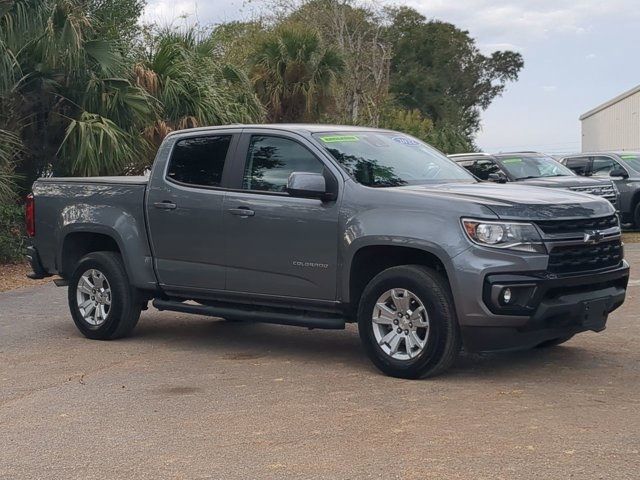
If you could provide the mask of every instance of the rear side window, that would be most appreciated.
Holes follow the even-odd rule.
[[[566,159],[563,163],[569,168],[579,175],[583,175],[583,176],[588,174],[588,165],[589,161],[588,158],[582,157],[576,158],[570,158]]]
[[[174,147],[167,173],[169,179],[182,183],[197,186],[215,187],[220,186],[224,166],[232,136],[228,135],[198,137],[179,140]]]
[[[258,135],[260,136],[252,136],[248,152],[243,181],[243,189],[277,192],[285,192],[289,175],[293,172],[323,173],[324,165],[308,150],[300,144],[292,140],[280,137]]]

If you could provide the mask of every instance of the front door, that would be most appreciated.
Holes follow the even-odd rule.
[[[223,217],[222,212],[225,192],[222,188],[230,158],[236,145],[239,131],[216,134],[184,135],[177,138],[172,146],[170,158],[163,172],[153,172],[147,200],[147,208],[150,237],[158,279],[167,291],[222,290],[225,286],[225,233],[222,227]]]
[[[338,201],[324,202],[318,199],[295,198],[288,195],[285,190],[288,177],[293,171],[323,173],[335,179],[331,170],[321,159],[317,148],[303,139],[291,134],[255,133],[245,133],[237,154],[245,156],[244,168],[238,170],[242,178],[239,190],[228,192],[224,204],[224,223],[227,236],[227,290],[236,292],[326,300],[336,300],[336,286],[338,231]]]

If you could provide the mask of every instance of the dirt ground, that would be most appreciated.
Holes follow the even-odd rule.
[[[43,284],[51,282],[51,278],[39,280],[32,280],[26,277],[26,276],[31,270],[28,264],[24,263],[13,263],[11,264],[0,264],[0,292],[11,290],[18,288]]]

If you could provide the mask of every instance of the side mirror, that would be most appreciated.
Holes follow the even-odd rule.
[[[503,173],[499,172],[500,173],[490,173],[488,177],[488,180],[492,182],[501,183],[506,183],[507,179]]]
[[[319,173],[301,172],[292,172],[288,178],[286,190],[292,197],[309,198],[314,198],[325,199],[327,192],[326,181],[323,175]]]
[[[625,169],[621,167],[618,167],[611,170],[609,175],[612,177],[619,177],[625,179],[629,178],[629,174],[628,173]]]

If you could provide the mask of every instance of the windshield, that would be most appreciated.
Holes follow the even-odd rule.
[[[631,153],[624,153],[619,155],[624,165],[636,171],[636,172],[640,172],[640,153],[636,152]]]
[[[516,180],[531,178],[566,176],[574,176],[575,174],[568,168],[551,158],[542,155],[538,156],[526,156],[510,155],[506,156],[497,157],[505,170]]]
[[[465,170],[431,147],[409,136],[392,132],[364,131],[348,132],[340,131],[313,135],[357,182],[370,187],[386,187],[446,181],[456,181],[475,182],[474,178]]]

